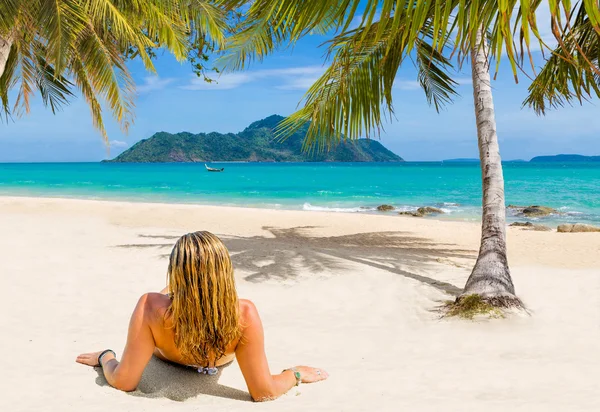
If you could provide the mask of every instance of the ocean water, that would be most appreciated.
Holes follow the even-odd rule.
[[[266,208],[359,213],[376,213],[375,208],[381,204],[390,204],[401,210],[413,210],[420,206],[439,206],[447,213],[436,218],[443,219],[480,220],[481,210],[481,176],[478,163],[407,162],[399,164],[383,163],[215,163],[210,166],[225,167],[224,173],[208,173],[202,164],[139,164],[93,163],[0,164],[0,195],[54,197],[241,206]],[[559,214],[537,219],[541,223],[578,222],[600,224],[600,163],[505,163],[504,168],[506,198],[507,204],[548,206],[559,210]],[[526,220],[513,215],[509,209],[509,221]]]

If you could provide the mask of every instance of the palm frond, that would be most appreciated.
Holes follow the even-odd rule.
[[[382,28],[382,22],[372,24],[368,29],[360,28],[335,37],[330,44],[329,50],[334,56],[332,63],[323,75],[307,92],[302,108],[283,121],[276,131],[280,139],[291,135],[310,122],[304,147],[309,150],[323,150],[346,138],[353,139],[380,133],[386,115],[393,116],[392,91],[398,69],[410,50],[414,47],[419,80],[424,90],[429,103],[439,110],[455,96],[457,83],[452,79],[448,70],[452,67],[448,59],[430,45],[425,39],[431,39],[432,24],[423,26],[421,35],[413,46],[406,44],[401,30],[391,31],[392,22],[388,21],[388,28]]]
[[[82,35],[76,46],[75,60],[80,67],[79,70],[80,76],[85,73],[85,84],[89,84],[97,95],[103,98],[112,111],[114,117],[120,125],[122,129],[126,132],[133,121],[133,114],[135,95],[135,87],[120,50],[115,46],[115,42],[104,42],[92,28],[88,28]],[[102,125],[101,111],[92,110],[92,114],[95,118],[95,124]]]
[[[42,98],[43,103],[47,106],[49,106],[53,113],[54,113],[69,102],[69,98],[74,97],[74,95],[71,91],[73,84],[63,76],[57,73],[52,65],[51,65],[42,57],[38,56],[37,72],[38,71],[36,84]]]
[[[88,104],[92,117],[94,126],[100,133],[104,141],[108,143],[108,138],[102,116],[102,108],[98,100],[96,91],[86,71],[83,63],[78,55],[73,55],[69,63],[69,67],[76,85],[81,92]]]
[[[330,45],[330,52],[335,55],[330,66],[316,83],[307,91],[302,108],[283,121],[277,129],[277,135],[281,137],[288,136],[294,133],[306,123],[310,121],[304,148],[323,150],[345,138],[355,139],[364,135],[369,136],[371,132],[379,133],[385,114],[393,115],[392,88],[397,71],[402,61],[406,45],[402,43],[401,33],[395,33],[385,30],[377,41],[374,36],[364,36],[365,28],[350,31],[343,35],[336,36]],[[380,29],[379,24],[374,24],[368,29],[374,33]]]
[[[145,34],[152,43],[159,47],[164,47],[170,50],[178,61],[184,60],[187,54],[188,46],[188,35],[187,28],[181,17],[182,12],[179,8],[171,6],[169,7],[160,7],[150,2],[144,10],[143,16],[145,23]],[[139,45],[134,45],[137,49]]]
[[[237,3],[227,5],[220,2],[215,3],[210,1],[205,1],[198,0],[191,2],[184,15],[184,21],[186,25],[190,27],[193,37],[190,42],[194,43],[200,38],[215,44],[219,48],[224,47],[226,39],[225,36],[229,26],[227,20],[227,12],[231,10]]]
[[[31,34],[25,32],[21,37],[15,40],[15,44],[17,48],[18,65],[20,78],[18,84],[19,84],[16,101],[13,109],[19,116],[30,111],[30,100],[33,94],[37,76],[36,57]]]
[[[360,0],[345,0],[341,1],[327,0],[308,0],[304,1],[286,0],[277,1],[273,0],[258,0],[253,2],[246,13],[245,18],[235,30],[235,34],[228,39],[225,54],[219,59],[219,65],[228,70],[237,70],[245,68],[254,60],[260,61],[279,47],[285,43],[293,44],[304,35],[311,33],[324,33],[344,27],[348,27],[355,17]],[[369,0],[366,9],[375,11],[378,1]],[[385,3],[391,3],[391,0],[384,0]]]
[[[11,111],[8,92],[15,86],[17,79],[15,75],[18,65],[19,58],[17,57],[18,51],[17,46],[13,44],[9,53],[2,76],[0,76],[0,99],[2,103],[2,109],[4,116],[0,116],[8,119],[11,113]]]
[[[85,4],[86,8],[86,12],[95,30],[98,30],[99,36],[102,39],[109,35],[119,43],[121,52],[127,49],[133,45],[137,50],[141,59],[148,71],[155,72],[155,68],[146,48],[157,47],[142,31],[137,19],[135,13],[143,10],[136,1],[129,4],[128,13],[123,11],[109,0],[82,0]]]
[[[427,100],[430,105],[433,105],[438,112],[446,105],[452,102],[454,96],[458,95],[456,88],[459,84],[452,79],[448,69],[452,67],[450,61],[430,44],[422,39],[418,39],[416,47],[416,58],[418,74],[418,80],[426,95]]]
[[[532,83],[529,88],[529,94],[523,104],[531,107],[539,114],[545,114],[548,109],[561,107],[567,104],[571,104],[575,101],[581,103],[588,98],[595,96],[600,97],[600,75],[589,66],[598,66],[600,57],[600,35],[595,29],[587,15],[581,12],[571,28],[571,33],[554,51]]]
[[[19,12],[20,0],[4,0],[0,2],[0,35],[4,35],[9,34],[17,21]]]
[[[377,39],[384,34],[382,30],[372,33],[368,29],[379,21],[394,32],[403,30],[403,42],[413,47],[421,34],[421,30],[426,21],[433,25],[431,46],[440,52],[446,47],[446,41],[451,35],[454,39],[454,49],[461,56],[467,56],[476,43],[476,32],[481,26],[491,33],[490,42],[490,58],[496,61],[496,72],[502,59],[508,58],[516,81],[520,63],[527,55],[531,59],[531,43],[536,40],[544,50],[550,50],[540,32],[537,17],[545,7],[551,16],[547,24],[551,25],[555,38],[560,42],[567,39],[571,34],[569,26],[572,17],[582,10],[587,15],[594,31],[600,34],[600,15],[598,0],[583,0],[572,4],[571,0],[525,0],[503,1],[468,0],[441,0],[433,2],[429,0],[366,0],[362,2],[351,0],[338,1],[330,0],[255,0],[248,10],[244,24],[232,39],[225,60],[227,67],[238,70],[254,59],[260,59],[285,43],[292,43],[313,30],[339,30],[344,34],[353,22]]]
[[[85,26],[85,15],[80,1],[74,0],[38,0],[39,8],[33,10],[36,21],[43,21],[44,25],[37,25],[39,31],[38,36],[46,40],[45,50],[47,59],[55,66],[58,73],[62,72],[67,60],[68,50],[74,40]]]

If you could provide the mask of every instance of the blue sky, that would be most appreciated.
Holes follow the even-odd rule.
[[[138,141],[160,131],[175,132],[238,132],[254,121],[274,114],[287,115],[293,112],[307,89],[323,70],[324,49],[318,47],[325,38],[312,36],[302,40],[294,49],[281,50],[260,63],[253,63],[248,71],[220,76],[217,84],[208,84],[197,78],[187,63],[178,63],[170,55],[159,56],[156,62],[158,76],[149,75],[138,62],[131,62],[130,67],[138,86],[139,95],[136,104],[136,120],[128,135],[124,135],[106,112],[107,128],[111,142],[110,157],[114,157]],[[440,114],[428,106],[423,93],[418,87],[413,66],[408,60],[398,73],[394,93],[396,119],[386,124],[381,142],[407,160],[437,160],[461,157],[477,157],[476,134],[469,66],[455,75],[460,83],[460,97]],[[497,79],[493,84],[501,152],[504,159],[528,159],[536,155],[564,153],[600,154],[600,119],[597,101],[550,112],[546,117],[537,117],[530,108],[520,108],[530,81],[524,76],[520,76],[521,84],[515,85],[510,68],[503,64]],[[38,98],[33,104],[31,114],[0,125],[0,162],[81,161],[100,161],[108,156],[107,149],[92,125],[88,107],[82,99],[78,98],[56,115],[45,109]],[[541,62],[541,54],[536,52],[536,61]]]

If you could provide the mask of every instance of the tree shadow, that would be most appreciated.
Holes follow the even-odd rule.
[[[133,396],[152,398],[165,398],[176,401],[183,401],[201,395],[205,395],[244,401],[251,401],[250,393],[219,384],[219,379],[224,368],[230,366],[231,362],[219,367],[216,375],[211,376],[198,373],[195,369],[163,361],[153,356],[145,369],[137,389],[129,394]],[[100,386],[108,385],[101,368],[95,368],[98,375],[95,382]]]
[[[311,233],[312,226],[285,228],[262,227],[272,235],[243,237],[224,235],[219,236],[229,249],[235,268],[246,273],[244,279],[251,282],[262,282],[271,280],[284,281],[297,278],[302,272],[323,273],[349,268],[351,263],[357,263],[383,270],[418,281],[454,296],[461,293],[462,289],[452,284],[424,275],[439,269],[439,263],[451,258],[474,259],[477,251],[457,249],[455,245],[437,243],[425,238],[416,237],[407,232],[380,232],[360,233],[338,236],[316,236]],[[126,248],[155,248],[159,250],[170,250],[179,236],[144,235],[139,238],[169,240],[169,243],[150,243],[117,245]],[[168,258],[168,253],[159,253],[161,257]]]

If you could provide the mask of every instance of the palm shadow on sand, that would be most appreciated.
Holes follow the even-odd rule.
[[[383,270],[421,282],[453,296],[460,294],[462,289],[452,284],[419,273],[434,271],[434,266],[440,263],[449,263],[451,258],[474,259],[477,251],[457,249],[455,245],[435,243],[428,239],[416,237],[407,232],[376,232],[324,237],[311,234],[312,226],[285,228],[262,227],[271,235],[243,237],[224,235],[219,235],[230,251],[235,268],[245,273],[244,279],[251,282],[260,282],[272,280],[286,281],[295,278],[307,270],[313,273],[332,272],[341,269],[347,269],[351,263],[358,263]],[[147,243],[116,245],[123,248],[150,248],[159,249],[159,257],[168,258],[170,250],[179,236],[141,234],[139,237],[148,240],[169,240],[163,243]]]
[[[140,383],[135,391],[129,393],[133,396],[152,398],[165,398],[176,401],[182,401],[202,395],[233,399],[243,401],[251,401],[250,393],[219,384],[219,379],[223,370],[232,364],[230,363],[219,367],[219,372],[212,376],[201,374],[191,368],[162,361],[153,356],[145,369]],[[108,385],[101,369],[96,368],[98,375],[95,382],[102,387]]]

